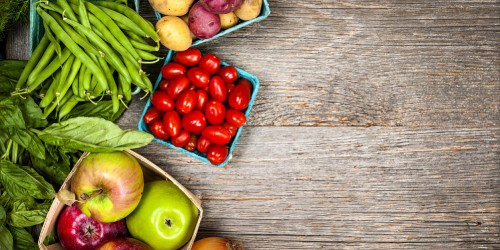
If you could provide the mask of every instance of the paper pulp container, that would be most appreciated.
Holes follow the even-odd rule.
[[[130,150],[126,150],[126,152],[137,159],[142,168],[145,182],[157,180],[165,180],[173,182],[177,187],[183,191],[196,206],[198,208],[199,216],[194,232],[190,241],[179,250],[190,250],[195,240],[203,214],[203,210],[201,206],[201,200],[198,198],[162,169],[142,156]],[[44,243],[45,238],[51,235],[56,235],[56,228],[58,216],[66,205],[57,198],[55,198],[49,210],[41,231],[38,243],[39,248],[43,250],[56,250],[63,249],[61,245],[57,243],[46,246]],[[70,190],[71,181],[74,174],[83,159],[91,153],[84,153],[75,165],[60,188],[60,190],[65,189]]]
[[[192,152],[185,149],[174,146],[169,140],[164,141],[159,139],[155,137],[154,140],[159,143],[165,146],[172,148],[208,164],[212,166],[218,167],[222,167],[226,166],[232,157],[232,153],[240,136],[245,125],[238,129],[234,138],[232,138],[228,145],[229,149],[228,156],[224,162],[220,164],[216,165],[212,164],[206,157],[206,153],[202,153],[195,150]],[[253,85],[253,89],[248,107],[243,111],[248,121],[248,117],[256,98],[260,84],[258,78],[251,74],[233,65],[236,69],[238,73],[238,78],[244,78],[250,81]],[[152,134],[148,129],[148,125],[144,121],[144,116],[148,109],[152,106],[151,102],[151,98],[149,98],[142,113],[138,123],[138,130]],[[170,50],[165,60],[164,65],[171,61],[173,56],[177,52]],[[161,72],[160,73],[154,87],[155,92],[159,85],[163,78]],[[221,61],[221,67],[230,65]]]
[[[207,42],[218,38],[232,32],[241,28],[249,25],[253,23],[261,21],[267,18],[270,14],[271,13],[269,5],[267,0],[263,0],[262,7],[260,14],[256,18],[246,21],[241,21],[236,25],[230,28],[223,30],[219,31],[216,35],[210,38],[206,39],[197,39],[193,41],[192,46],[196,46],[205,42]],[[155,14],[158,20],[163,16],[162,14],[156,11],[155,10]]]

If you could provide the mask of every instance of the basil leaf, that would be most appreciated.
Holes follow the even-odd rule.
[[[125,105],[120,105],[118,112],[114,113],[113,110],[113,106],[112,101],[100,101],[94,104],[94,103],[87,102],[77,106],[69,113],[63,117],[63,121],[70,118],[79,117],[98,117],[103,118],[110,121],[114,121],[120,117],[126,109]]]
[[[50,184],[32,168],[20,166],[6,160],[0,160],[0,179],[7,193],[12,197],[20,198],[25,197],[31,197],[39,199],[51,199],[55,196],[55,192],[51,184]]]
[[[49,144],[67,148],[91,152],[110,152],[136,148],[144,146],[152,141],[153,136],[147,133],[134,130],[123,130],[115,124],[102,118],[90,117],[78,117],[69,119],[65,121],[51,125],[39,133],[40,139]]]
[[[39,137],[29,130],[25,129],[13,128],[10,130],[11,134],[11,139],[16,142],[27,150],[29,151],[29,153],[36,157],[41,159],[45,159],[45,149],[42,141],[38,138]]]
[[[40,159],[32,156],[31,159],[32,165],[37,171],[39,173],[50,181],[52,181],[59,184],[63,183],[70,171],[70,164],[63,161],[57,161],[50,157],[46,157],[46,159]]]
[[[39,106],[35,103],[34,99],[28,96],[25,100],[19,97],[14,98],[14,101],[21,109],[26,126],[30,128],[39,128],[46,127],[48,123],[47,120],[42,118],[43,114],[43,112]]]
[[[43,244],[46,246],[57,243],[57,237],[56,230],[52,230],[44,239]]]
[[[5,153],[6,149],[6,144],[9,139],[9,134],[8,136],[7,131],[0,130],[0,155],[3,155]]]
[[[5,250],[13,250],[13,239],[12,235],[8,229],[8,228],[3,225],[1,226],[0,227],[0,249]]]
[[[7,130],[13,128],[22,128],[22,129],[26,128],[22,113],[19,107],[16,106],[11,103],[9,99],[5,99],[0,102],[0,117],[3,119],[0,119],[0,129],[4,129]]]
[[[2,206],[0,206],[0,226],[3,226],[5,222],[6,216],[6,212],[4,207]]]
[[[9,97],[11,92],[15,91],[15,86],[17,81],[15,81],[3,75],[0,75],[0,93],[4,95],[1,96]]]
[[[17,210],[15,211],[25,210],[29,210],[36,207],[36,202],[34,198],[32,197],[26,197],[22,199],[11,197],[7,192],[3,192],[1,196],[0,197],[0,205],[2,206],[8,211]]]
[[[27,63],[27,60],[0,60],[0,75],[7,77],[16,81],[18,80]]]
[[[32,226],[43,223],[47,214],[48,210],[31,210],[27,211],[13,211],[7,214],[7,224],[17,227],[27,227]]]
[[[13,243],[14,249],[32,250],[39,249],[32,236],[27,230],[23,228],[10,226],[9,229],[13,237]]]

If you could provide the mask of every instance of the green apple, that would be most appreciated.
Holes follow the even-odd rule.
[[[83,213],[89,217],[100,222],[108,223],[118,221],[124,218],[132,212],[140,202],[144,185],[143,173],[140,165],[136,159],[126,152],[119,151],[110,153],[91,153],[82,161],[75,172],[71,182],[71,190],[76,194],[77,198],[80,202],[76,203]]]
[[[156,250],[171,250],[178,249],[188,242],[192,236],[198,219],[198,209],[194,204],[174,183],[164,180],[145,183],[142,199],[137,207],[126,219],[127,227],[130,233],[133,237],[146,243]]]

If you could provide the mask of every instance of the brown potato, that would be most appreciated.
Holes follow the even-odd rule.
[[[163,16],[156,24],[156,29],[160,37],[160,41],[163,45],[169,49],[177,51],[183,51],[189,48],[192,43],[192,39],[190,30],[188,26],[181,18],[174,16]]]
[[[242,20],[246,21],[255,18],[260,14],[262,6],[263,1],[261,0],[243,0],[242,4],[237,8],[234,12],[238,18],[239,17]]]
[[[234,26],[238,23],[239,19],[234,12],[228,12],[230,13],[223,14],[219,14],[219,15],[221,26],[222,29],[226,29]]]
[[[164,15],[176,16],[180,16],[184,15],[188,12],[190,7],[194,0],[149,0],[149,2],[153,9],[160,13]]]

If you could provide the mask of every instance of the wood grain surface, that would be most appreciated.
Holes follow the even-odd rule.
[[[500,249],[500,244],[500,97],[500,2],[493,0],[459,1],[425,1],[389,0],[385,1],[327,0],[299,1],[270,0],[271,15],[266,19],[198,47],[203,51],[217,54],[225,61],[256,75],[261,83],[257,99],[228,167],[223,169],[213,168],[178,152],[153,143],[137,151],[166,170],[202,199],[205,213],[198,237],[221,236],[236,239],[249,249]],[[28,59],[27,26],[20,25],[9,37],[7,52],[9,58]],[[122,128],[135,129],[145,103],[136,96],[129,109],[117,122]],[[142,3],[141,14],[153,22],[155,17],[146,0]],[[154,82],[161,66],[157,64],[146,68]],[[163,49],[157,54],[165,55],[167,50]]]

